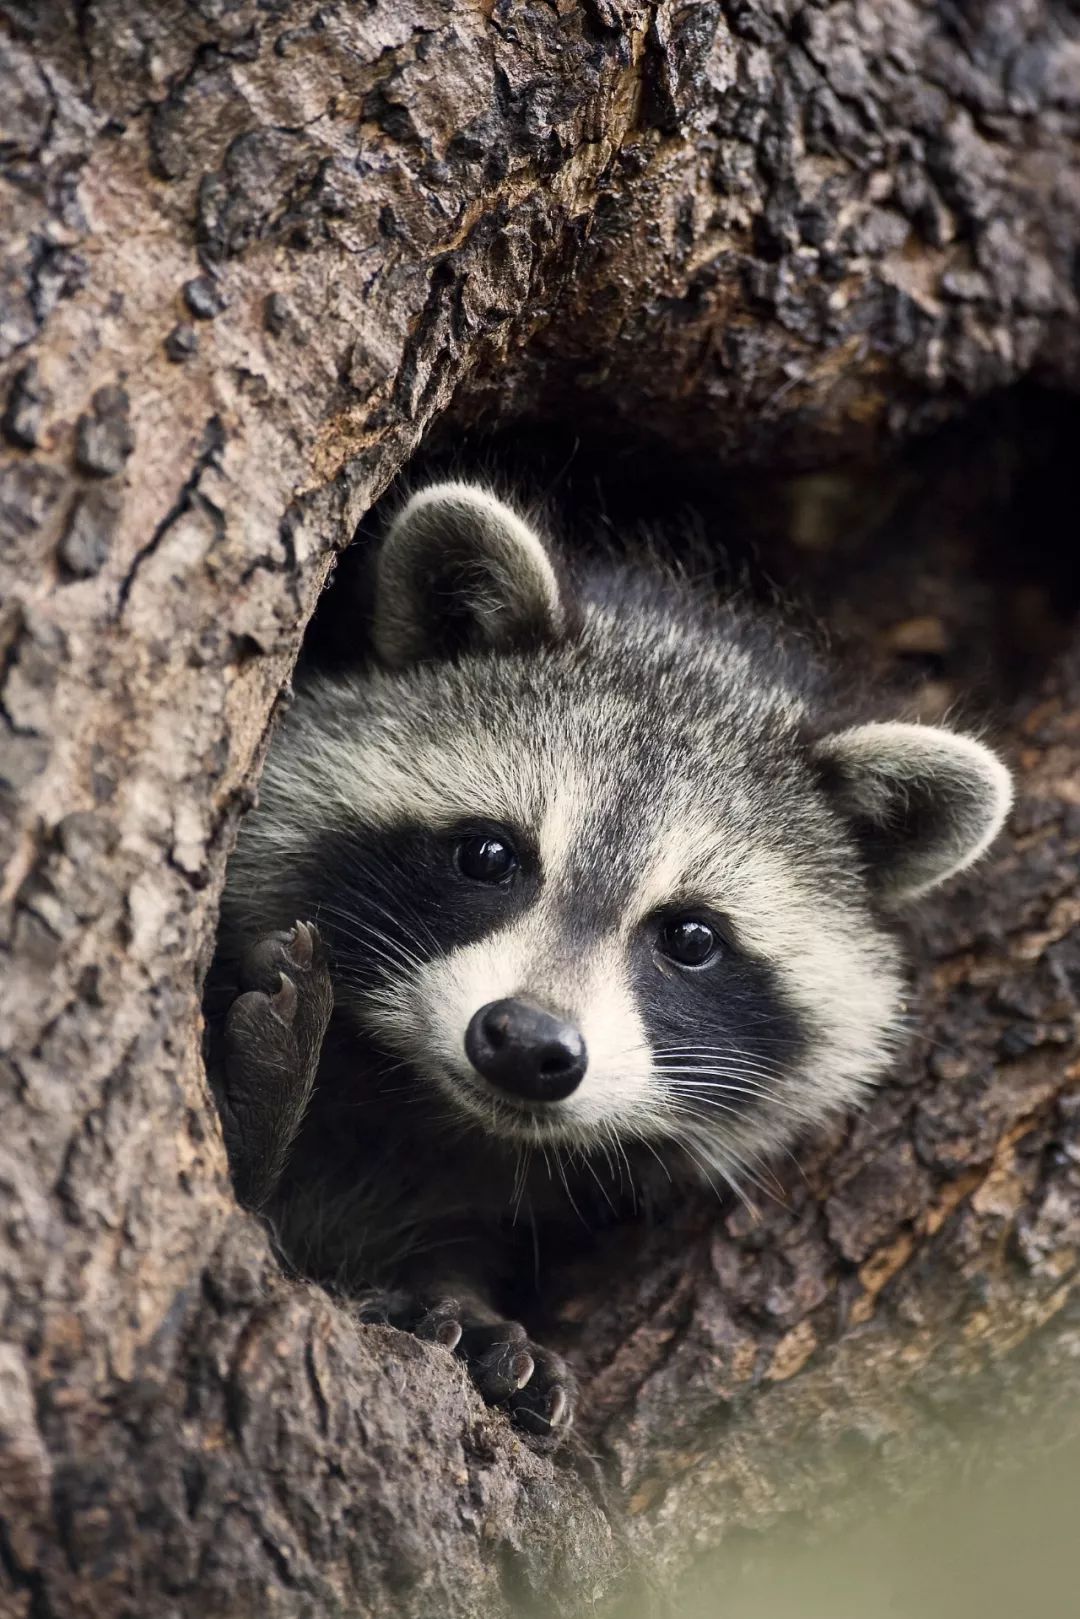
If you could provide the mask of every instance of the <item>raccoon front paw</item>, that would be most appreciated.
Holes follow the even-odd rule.
[[[537,1436],[555,1436],[565,1431],[573,1420],[575,1381],[563,1358],[528,1339],[520,1323],[505,1321],[464,1331],[458,1351],[468,1363],[472,1379],[488,1404],[506,1404],[516,1425]]]
[[[420,1300],[404,1294],[387,1295],[365,1312],[366,1319],[388,1321],[427,1342],[440,1343],[466,1363],[471,1379],[486,1404],[505,1408],[517,1426],[538,1437],[560,1438],[573,1421],[577,1381],[563,1358],[528,1339],[524,1326],[462,1304],[454,1297]]]
[[[262,936],[245,954],[239,965],[240,993],[226,1012],[223,1031],[224,1067],[223,1124],[236,1191],[242,1202],[256,1208],[267,1200],[278,1180],[311,1096],[324,1035],[332,1011],[333,991],[325,950],[315,925],[299,920],[292,928]]]

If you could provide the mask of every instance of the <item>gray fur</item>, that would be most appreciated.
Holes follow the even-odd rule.
[[[329,834],[363,840],[407,824],[442,830],[476,816],[522,829],[537,849],[542,878],[532,902],[480,937],[444,952],[427,948],[418,923],[411,950],[379,910],[351,919],[353,945],[371,948],[375,981],[344,972],[335,984],[336,1020],[399,1060],[421,1100],[414,1131],[451,1170],[475,1150],[508,1167],[489,1202],[520,1194],[522,1150],[550,1148],[572,1176],[633,1147],[735,1182],[761,1159],[837,1108],[856,1102],[892,1061],[903,1021],[903,963],[882,908],[930,887],[980,855],[1001,825],[1011,800],[1008,772],[982,742],[938,728],[866,723],[849,711],[807,651],[740,606],[701,606],[671,590],[604,573],[568,586],[536,533],[484,489],[447,484],[416,495],[394,523],[377,564],[374,642],[381,658],[344,678],[314,676],[300,692],[269,754],[258,808],[246,821],[228,877],[222,948],[308,916],[347,949],[351,921],[333,916],[333,873],[312,874],[313,849]],[[718,1049],[699,1037],[659,1050],[643,1014],[641,982],[653,971],[641,940],[654,914],[675,906],[729,917],[737,951],[767,975],[800,1038],[765,1059],[737,1035]],[[480,1004],[522,994],[576,1022],[589,1046],[589,1069],[579,1090],[556,1106],[520,1107],[492,1094],[464,1057],[463,1030]],[[350,1070],[347,1037],[320,1078],[320,1091],[365,1090],[366,1074]],[[456,631],[452,648],[441,639],[438,613],[450,590]],[[659,961],[650,994],[660,1006],[671,967]],[[368,1185],[356,1192],[368,1220],[379,1201]],[[395,1122],[390,1152],[407,1140],[409,1122]],[[395,1221],[409,1224],[395,1185]]]

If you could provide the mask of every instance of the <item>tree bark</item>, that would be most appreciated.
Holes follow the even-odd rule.
[[[570,411],[582,427],[619,419],[729,463],[805,466],[842,451],[867,455],[984,392],[1030,376],[1074,390],[1080,375],[1075,273],[1080,221],[1080,33],[1061,5],[658,4],[302,4],[292,0],[25,0],[0,6],[0,405],[3,433],[0,725],[1,1078],[0,1611],[20,1616],[485,1615],[602,1611],[641,1579],[671,1581],[736,1531],[840,1500],[853,1458],[900,1482],[972,1398],[1025,1412],[1080,1353],[1074,1286],[1080,1213],[1080,879],[1080,644],[1064,644],[1007,722],[1021,802],[994,864],[925,922],[919,946],[926,1043],[862,1119],[817,1145],[760,1220],[702,1205],[649,1236],[628,1232],[606,1256],[602,1289],[585,1264],[558,1305],[568,1343],[587,1314],[583,1442],[554,1457],[532,1448],[478,1402],[445,1352],[354,1321],[320,1291],[284,1277],[262,1226],[235,1206],[200,1054],[199,999],[226,858],[306,623],[338,550],[428,429]]]

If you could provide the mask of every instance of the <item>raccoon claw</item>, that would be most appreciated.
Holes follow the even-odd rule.
[[[448,1299],[439,1302],[427,1311],[413,1329],[414,1335],[421,1340],[439,1344],[451,1351],[456,1349],[461,1338],[463,1329],[456,1300]]]
[[[298,920],[291,928],[272,932],[259,939],[240,961],[240,983],[243,990],[258,990],[268,994],[272,993],[280,976],[304,977],[309,971],[325,967],[325,954],[319,934],[312,924]]]
[[[440,1297],[432,1302],[418,1300],[411,1294],[392,1291],[372,1294],[360,1310],[360,1320],[369,1323],[387,1323],[423,1341],[440,1345],[453,1352],[457,1348],[463,1332],[460,1307],[454,1297]]]
[[[497,1342],[476,1359],[470,1361],[470,1375],[486,1404],[503,1404],[524,1387],[532,1376],[534,1367],[533,1358],[521,1344]]]
[[[285,948],[299,967],[309,967],[314,959],[315,943],[317,936],[310,925],[298,919],[294,924],[291,938]]]
[[[280,973],[280,988],[270,999],[270,1005],[275,1015],[285,1024],[291,1025],[296,1012],[298,996],[295,983],[286,974]]]
[[[573,1416],[573,1383],[568,1369],[559,1357],[546,1351],[538,1351],[533,1374],[524,1387],[510,1397],[510,1408],[513,1419],[518,1426],[537,1436],[548,1436],[569,1426]]]

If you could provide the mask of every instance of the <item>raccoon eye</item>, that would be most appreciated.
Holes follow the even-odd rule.
[[[471,880],[489,884],[502,883],[520,867],[517,853],[507,839],[492,833],[470,835],[461,839],[457,847],[457,865],[462,874]]]
[[[713,927],[700,919],[683,917],[670,920],[661,928],[658,941],[659,948],[664,955],[679,965],[694,967],[703,965],[715,955],[720,946],[719,938]]]

